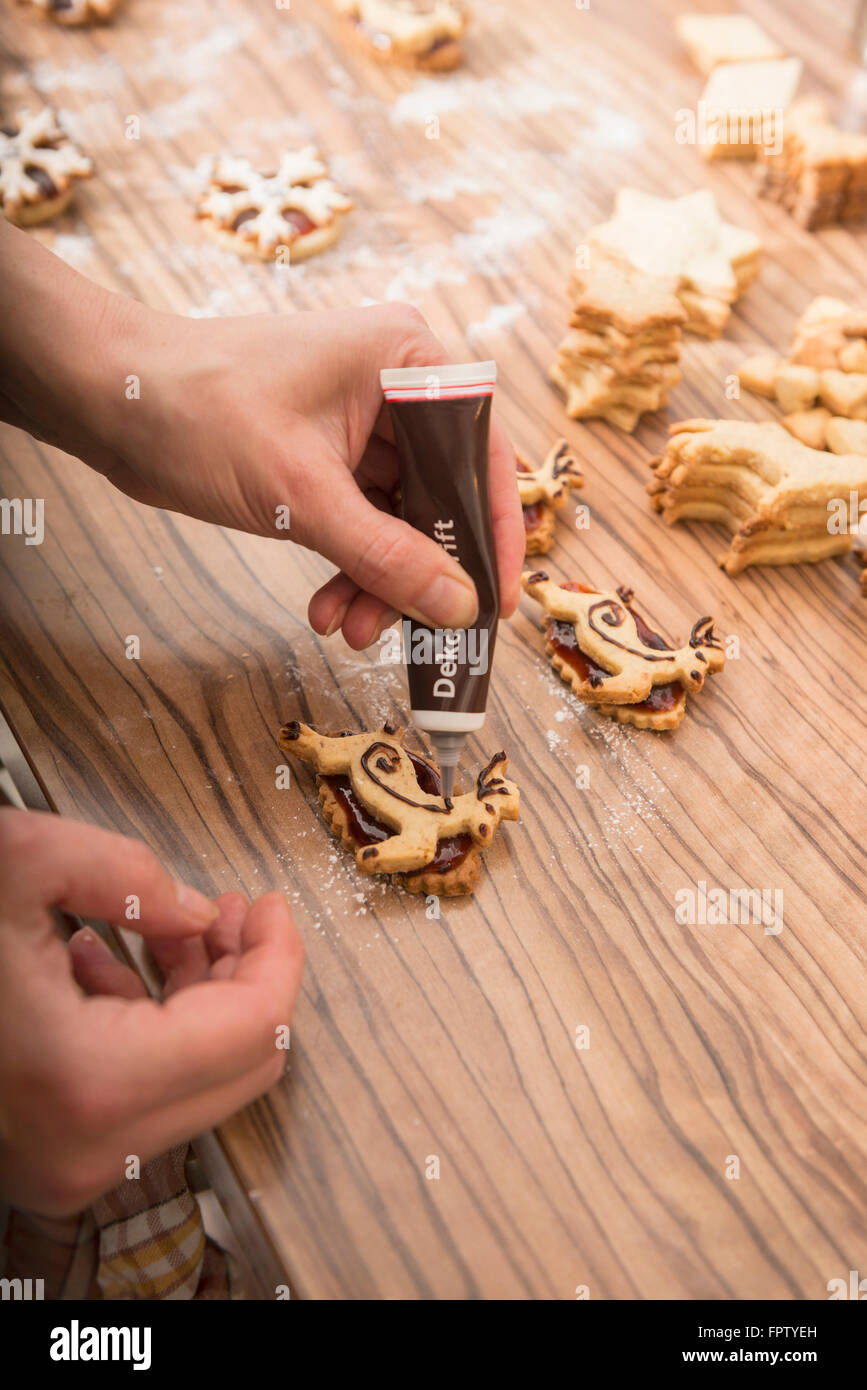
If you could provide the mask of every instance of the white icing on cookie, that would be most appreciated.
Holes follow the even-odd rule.
[[[373,37],[380,35],[396,46],[418,51],[429,49],[439,40],[460,38],[466,26],[465,8],[453,0],[334,0],[337,10],[363,25]]]
[[[65,192],[73,179],[92,174],[92,163],[68,138],[58,124],[51,108],[46,107],[34,115],[25,110],[17,113],[13,122],[0,132],[0,205],[5,216],[13,220],[24,205],[44,202]],[[53,187],[46,185],[46,178]]]

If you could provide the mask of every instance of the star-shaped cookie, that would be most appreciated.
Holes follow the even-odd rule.
[[[679,297],[688,317],[685,327],[714,337],[726,323],[730,305],[758,273],[758,260],[762,247],[756,235],[722,220],[711,192],[702,189],[671,200],[626,187],[617,194],[614,217],[590,231],[590,243],[650,274],[675,278]]]
[[[461,0],[331,0],[334,6],[350,23],[355,38],[368,55],[382,62],[429,71],[451,70],[461,62],[461,40],[467,24],[467,9]]]

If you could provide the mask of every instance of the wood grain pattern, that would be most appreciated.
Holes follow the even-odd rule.
[[[548,566],[555,576],[634,585],[640,604],[678,641],[703,612],[740,640],[740,655],[694,699],[676,736],[623,730],[573,703],[546,664],[532,603],[501,629],[487,728],[471,742],[468,765],[504,745],[523,796],[523,821],[500,832],[473,902],[445,903],[439,920],[427,920],[424,903],[362,880],[330,840],[306,776],[277,791],[275,729],[292,716],[325,726],[363,727],[407,711],[402,673],[309,632],[305,602],[328,568],[308,553],[137,507],[76,462],[9,429],[3,432],[3,495],[45,497],[48,534],[41,548],[2,538],[2,705],[51,803],[61,812],[142,836],[174,871],[209,891],[286,889],[306,940],[308,960],[287,1082],[221,1128],[219,1141],[301,1297],[573,1298],[580,1284],[595,1298],[825,1298],[827,1280],[867,1266],[865,1207],[865,609],[851,559],[727,578],[714,564],[722,536],[706,524],[664,528],[645,500],[646,459],[663,444],[666,417],[771,414],[757,399],[726,402],[723,383],[747,349],[788,343],[793,320],[815,293],[863,294],[865,230],[798,231],[778,207],[755,199],[749,167],[705,161],[673,140],[674,116],[701,88],[672,31],[676,3],[477,1],[464,70],[437,82],[370,64],[351,48],[325,5],[295,0],[289,12],[248,0],[128,3],[113,28],[66,34],[3,10],[7,103],[39,91],[66,110],[99,164],[74,213],[40,237],[100,282],[176,312],[278,312],[407,297],[419,303],[451,352],[498,358],[500,410],[518,445],[536,457],[563,431],[584,462],[591,527],[575,531],[569,506]],[[624,182],[670,194],[710,185],[728,219],[759,231],[768,247],[762,273],[719,343],[688,342],[685,379],[667,414],[645,418],[634,437],[568,422],[545,374],[565,319],[564,288],[575,247]],[[255,156],[309,135],[330,155],[358,203],[339,249],[291,272],[243,264],[207,245],[190,216],[185,174],[205,151],[232,147]],[[825,91],[854,124],[862,89],[849,59],[846,6],[807,1],[747,8],[808,65],[804,88]],[[681,927],[674,920],[675,893],[698,883],[783,890],[786,927],[775,937],[756,926]],[[127,115],[142,116],[141,141],[123,138]],[[141,661],[125,660],[123,638],[141,636]],[[427,1156],[440,1157],[440,1180],[425,1178]],[[740,1179],[726,1178],[727,1156],[740,1158]]]

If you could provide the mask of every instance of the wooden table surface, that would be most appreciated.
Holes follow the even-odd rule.
[[[741,651],[696,699],[675,736],[626,730],[577,705],[547,666],[532,603],[501,629],[486,728],[469,742],[468,767],[505,746],[522,793],[522,822],[501,829],[473,900],[447,902],[433,921],[423,902],[360,876],[324,828],[309,777],[278,791],[276,729],[293,716],[327,727],[369,727],[408,710],[403,672],[310,633],[305,604],[329,566],[290,545],[246,537],[133,504],[79,463],[8,428],[3,434],[3,495],[46,498],[45,544],[2,539],[2,701],[7,715],[52,807],[146,839],[172,871],[208,891],[285,889],[308,946],[287,1081],[220,1129],[217,1145],[297,1296],[316,1298],[576,1298],[825,1298],[827,1280],[867,1268],[865,1209],[865,605],[853,559],[727,577],[714,563],[725,538],[708,524],[665,528],[644,497],[648,458],[663,445],[666,420],[698,415],[767,418],[774,408],[752,397],[727,402],[724,381],[748,350],[788,344],[794,319],[817,292],[857,297],[865,282],[865,229],[804,233],[754,192],[750,165],[705,161],[673,138],[675,111],[696,101],[701,83],[673,34],[674,2],[477,0],[463,70],[440,81],[371,64],[351,46],[325,4],[294,0],[289,11],[255,0],[130,0],[114,27],[67,33],[4,7],[5,104],[40,95],[58,106],[99,167],[73,211],[39,238],[98,282],[182,314],[276,313],[402,298],[418,303],[454,355],[497,358],[499,409],[517,444],[538,457],[562,431],[584,460],[590,529],[574,529],[571,503],[546,566],[555,576],[634,586],[644,608],[678,641],[708,612]],[[565,285],[575,248],[624,183],[669,195],[709,186],[728,219],[762,234],[764,269],[719,343],[687,340],[684,381],[667,412],[645,418],[635,436],[569,421],[545,374],[565,322]],[[339,248],[295,269],[245,264],[205,241],[188,204],[197,160],[225,147],[262,158],[313,137],[358,202]],[[850,63],[848,5],[804,0],[747,7],[807,67],[801,89],[827,93],[848,124],[857,124],[867,81]],[[768,936],[759,925],[678,926],[675,894],[699,883],[783,891],[784,931]],[[126,635],[141,636],[141,660],[124,658]],[[141,140],[124,138],[125,119],[141,116]]]

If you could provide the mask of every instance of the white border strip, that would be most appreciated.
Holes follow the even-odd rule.
[[[497,377],[497,369],[494,360],[479,363],[435,365],[400,369],[383,369],[380,374],[381,385],[387,400],[416,399],[449,399],[492,394]]]

